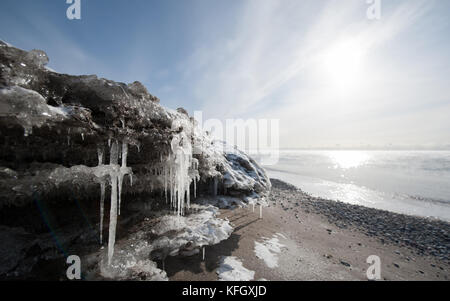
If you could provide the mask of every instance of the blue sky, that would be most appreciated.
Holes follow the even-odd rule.
[[[365,145],[435,146],[450,145],[450,0],[381,0],[381,20],[369,21],[366,16],[368,5],[365,0],[330,1],[314,0],[226,0],[166,0],[162,1],[136,0],[82,0],[82,20],[67,20],[65,0],[2,0],[0,7],[0,38],[18,47],[29,50],[36,48],[46,51],[50,58],[49,66],[59,72],[74,74],[92,74],[127,83],[139,80],[169,108],[185,107],[192,115],[194,110],[202,110],[205,118],[280,118],[280,143],[282,147],[316,147],[340,145],[350,147]]]

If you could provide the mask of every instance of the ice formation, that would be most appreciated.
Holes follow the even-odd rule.
[[[100,264],[100,272],[103,277],[111,279],[126,280],[140,280],[163,281],[168,281],[167,275],[164,271],[158,268],[156,263],[149,259],[150,254],[153,249],[152,245],[146,240],[146,233],[143,231],[138,231],[127,238],[119,244],[115,253],[113,260],[108,264]]]
[[[109,182],[111,189],[111,200],[109,224],[108,249],[108,262],[110,263],[114,253],[114,249],[117,219],[121,198],[123,179],[125,175],[132,176],[132,169],[127,166],[128,147],[126,142],[122,143],[121,151],[117,140],[110,144],[110,161],[108,165],[104,165],[104,151],[103,146],[98,146],[98,166],[94,167],[89,167],[82,165],[70,167],[72,168],[59,167],[50,173],[49,178],[57,185],[66,182],[70,182],[79,179],[87,180],[91,178],[100,184],[100,223],[99,227],[100,233],[100,243],[102,243],[103,239],[104,204],[106,187],[106,183]],[[118,165],[119,152],[121,152],[122,164]]]
[[[87,179],[91,178],[100,184],[100,223],[99,227],[100,237],[100,244],[103,240],[104,203],[106,187],[106,183],[109,182],[111,189],[111,195],[110,218],[108,242],[108,263],[111,262],[114,252],[115,236],[116,232],[117,220],[121,198],[123,179],[125,175],[132,176],[132,169],[127,166],[128,147],[126,142],[122,143],[121,151],[117,140],[110,144],[110,161],[108,165],[104,165],[104,152],[103,145],[98,147],[97,151],[98,155],[98,166],[94,167],[88,167],[83,165],[75,166],[69,168],[61,167],[57,168],[49,175],[49,179],[53,181],[57,185],[64,182],[71,181],[74,179]],[[122,164],[118,165],[119,152],[121,152]]]
[[[61,202],[61,206],[70,206],[67,198],[61,198],[59,194],[76,192],[77,200],[85,202],[90,201],[94,189],[100,190],[99,203],[94,213],[100,213],[99,238],[101,245],[105,239],[104,230],[105,199],[110,190],[109,233],[105,262],[114,266],[116,238],[116,228],[125,195],[148,193],[150,198],[159,192],[174,214],[161,221],[173,221],[170,225],[159,229],[176,229],[176,236],[163,230],[160,240],[156,239],[154,249],[166,248],[170,254],[198,251],[204,246],[217,243],[230,236],[232,228],[228,222],[216,218],[217,209],[209,204],[225,207],[243,206],[250,200],[260,204],[270,187],[270,182],[262,168],[244,153],[215,140],[196,126],[195,122],[184,109],[170,110],[159,104],[159,99],[149,93],[143,85],[138,82],[126,84],[92,76],[77,76],[55,73],[45,67],[49,59],[43,51],[23,51],[0,41],[0,63],[2,86],[0,90],[0,126],[4,143],[3,154],[4,161],[11,160],[11,172],[17,175],[0,177],[3,196],[0,200],[0,210],[4,205],[21,206],[32,204],[38,194],[51,203]],[[211,185],[211,198],[203,196],[205,206],[191,204],[191,197],[197,198],[199,185]],[[143,263],[149,274],[155,264],[146,261],[145,256],[134,259],[130,272],[139,270],[137,262]],[[123,187],[128,174],[131,187]],[[129,149],[130,144],[136,146],[137,150]]]
[[[165,198],[170,198],[170,205],[176,215],[180,217],[185,214],[185,210],[190,208],[190,185],[194,182],[194,197],[196,194],[196,183],[199,179],[197,159],[193,158],[191,141],[183,131],[175,135],[171,141],[171,151],[165,159],[160,153],[160,165],[152,168],[152,174],[158,177],[164,177]],[[96,176],[101,178],[106,174],[110,175],[111,191],[111,202],[109,231],[108,252],[108,264],[111,264],[112,259],[114,252],[115,234],[117,223],[117,217],[120,213],[122,188],[124,176],[128,174],[132,184],[132,173],[131,168],[127,167],[128,143],[122,143],[121,154],[119,151],[119,145],[117,141],[113,142],[109,141],[110,149],[110,165],[106,166],[102,164],[103,153],[99,150],[99,168],[104,168],[97,171]],[[103,214],[104,190],[104,183],[102,180],[101,185],[101,214]],[[122,160],[120,168],[118,161],[120,155]],[[103,216],[101,216],[100,227],[102,228]],[[179,217],[177,223],[182,226]],[[102,229],[100,236],[100,241],[102,240]]]
[[[123,180],[124,176],[128,174],[132,174],[131,168],[126,166],[127,163],[128,147],[126,143],[122,143],[121,158],[122,156],[122,165],[118,166],[119,152],[119,143],[115,140],[110,147],[110,165],[103,165],[101,161],[103,156],[102,151],[99,152],[99,167],[94,171],[95,175],[103,181],[104,176],[109,174],[111,189],[111,199],[110,218],[108,242],[108,264],[111,264],[112,259],[114,252],[114,248],[118,213],[120,213],[120,205]],[[104,190],[104,182],[101,182],[101,214],[103,214]],[[100,227],[102,227],[103,215],[101,217]],[[101,236],[100,240],[102,240]]]
[[[216,244],[228,238],[231,234],[233,230],[228,220],[224,220],[217,217],[218,211],[217,207],[192,204],[192,212],[188,216],[170,215],[164,215],[159,217],[159,222],[155,224],[150,219],[146,219],[137,226],[139,230],[133,233],[117,242],[115,253],[111,263],[107,265],[100,265],[101,273],[104,277],[118,279],[135,279],[144,276],[146,280],[168,280],[165,272],[160,270],[152,260],[157,259],[162,261],[163,271],[164,269],[164,261],[167,256],[175,256],[180,254],[186,256],[197,254],[204,246]],[[158,237],[153,240],[149,240],[149,232]],[[203,250],[202,258],[206,255]]]
[[[210,205],[208,206],[193,204],[192,209],[197,212],[186,216],[181,216],[175,215],[162,217],[159,223],[154,226],[151,231],[161,237],[152,242],[154,250],[167,250],[167,255],[174,256],[180,254],[187,254],[194,249],[198,251],[200,247],[216,244],[228,238],[231,234],[233,229],[228,220],[224,220],[217,218],[218,212],[218,208]]]
[[[218,194],[219,183],[223,187],[223,191],[247,191],[252,192],[252,195],[245,197],[246,201],[251,199],[255,202],[259,204],[267,205],[266,197],[271,187],[270,181],[266,173],[253,159],[243,152],[223,141],[215,140],[196,125],[193,130],[193,152],[208,159],[202,171],[207,177],[212,179],[212,184],[213,196]],[[216,166],[220,166],[221,172],[217,170]]]
[[[162,169],[156,172],[157,175],[162,175],[164,178],[164,192],[166,200],[170,199],[170,205],[171,207],[177,215],[181,216],[185,214],[185,209],[190,209],[190,204],[191,184],[193,183],[194,192],[194,197],[196,197],[196,186],[197,182],[200,178],[198,171],[198,160],[193,157],[192,145],[191,140],[186,133],[183,131],[174,135],[171,141],[170,148],[171,151],[162,165]],[[178,124],[174,122],[171,129],[177,130],[179,126]],[[186,126],[189,128],[190,124]]]

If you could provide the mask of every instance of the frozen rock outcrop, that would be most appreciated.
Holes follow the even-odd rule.
[[[133,202],[143,201],[150,206],[176,213],[169,218],[182,218],[191,211],[192,203],[198,195],[224,195],[241,198],[245,202],[251,199],[263,203],[270,189],[270,182],[264,170],[246,154],[221,142],[215,141],[196,126],[195,121],[184,109],[172,110],[164,108],[157,97],[151,95],[141,83],[124,84],[92,75],[78,76],[57,73],[46,67],[49,60],[46,54],[39,50],[25,51],[0,41],[0,214],[5,217],[0,226],[15,228],[19,227],[35,238],[55,229],[80,229],[75,225],[84,224],[102,244],[105,236],[104,225],[109,224],[107,255],[109,264],[113,262],[116,228],[120,226],[120,221]],[[80,242],[70,240],[72,245],[56,247],[63,251]],[[208,240],[211,244],[225,237]],[[188,215],[185,221],[190,222]]]

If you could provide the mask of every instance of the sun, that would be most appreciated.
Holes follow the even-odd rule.
[[[324,55],[322,60],[324,72],[327,80],[331,85],[340,90],[347,91],[355,88],[360,84],[362,77],[362,70],[363,56],[364,52],[361,43],[355,39],[345,39],[334,44],[324,52]]]

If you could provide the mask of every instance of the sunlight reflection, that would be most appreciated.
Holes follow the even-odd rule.
[[[335,168],[341,168],[345,169],[356,168],[361,166],[367,163],[370,157],[366,152],[360,151],[333,151],[328,154],[333,163]]]

